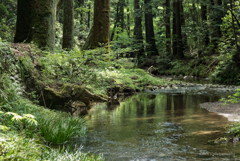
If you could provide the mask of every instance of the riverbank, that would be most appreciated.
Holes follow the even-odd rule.
[[[240,119],[240,103],[236,103],[232,104],[233,103],[228,103],[224,105],[224,102],[220,101],[216,102],[208,102],[200,104],[200,108],[201,107],[209,111],[210,112],[219,113],[219,115],[222,115],[226,117],[230,121],[239,121]]]

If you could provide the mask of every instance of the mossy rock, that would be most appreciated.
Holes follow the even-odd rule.
[[[108,102],[109,100],[109,98],[107,96],[94,94],[89,91],[85,88],[81,86],[77,85],[72,85],[66,84],[60,87],[50,88],[45,88],[43,93],[45,101],[47,107],[51,108],[54,106],[65,106],[63,105],[70,103],[68,102],[73,102],[77,101],[82,102],[87,106],[89,107],[91,104],[91,102]],[[114,100],[114,102],[119,102],[116,100]]]

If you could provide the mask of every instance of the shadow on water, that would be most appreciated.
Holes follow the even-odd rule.
[[[186,159],[193,160],[215,160],[220,159],[231,160],[240,159],[239,144],[234,144],[230,143],[226,144],[210,145],[206,144],[207,140],[214,139],[224,135],[223,127],[229,123],[226,118],[215,113],[210,113],[204,109],[200,108],[199,104],[204,102],[220,99],[217,97],[204,95],[176,94],[159,93],[157,94],[141,93],[127,99],[114,109],[110,109],[104,104],[99,104],[94,107],[86,117],[89,127],[89,132],[85,138],[75,138],[71,144],[74,146],[76,145],[83,146],[83,151],[95,153],[102,153],[106,160],[154,160],[182,160]]]

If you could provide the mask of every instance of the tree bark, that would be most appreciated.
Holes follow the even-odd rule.
[[[115,30],[120,20],[119,11],[119,1],[116,6],[116,13],[114,26],[111,34],[110,40],[112,41],[114,37],[115,33]]]
[[[63,39],[62,48],[65,49],[69,50],[73,48],[73,44],[74,40],[73,35],[74,19],[74,0],[64,0],[64,14],[63,31]]]
[[[139,5],[139,0],[134,0],[134,25],[135,23],[134,28],[134,36],[136,39],[137,43],[139,46],[138,52],[136,52],[138,59],[141,55],[142,56],[144,50],[143,47],[143,42],[142,27],[142,12]]]
[[[181,25],[181,14],[180,16],[181,12],[180,13],[181,9],[181,0],[179,0],[176,2],[175,9],[175,17],[176,33],[177,48],[177,52],[175,57],[178,59],[182,59],[184,57],[183,52],[182,34]]]
[[[166,11],[165,20],[166,36],[166,51],[170,56],[171,52],[171,42],[170,37],[171,39],[171,33],[170,20],[171,16],[169,15],[171,14],[170,9],[170,0],[166,0]]]
[[[90,28],[90,24],[91,16],[91,10],[90,12],[91,8],[91,3],[89,3],[88,6],[89,11],[88,12],[88,16],[87,27]]]
[[[206,27],[207,23],[206,24],[207,20],[207,8],[205,0],[204,3],[201,3],[201,13],[202,25],[205,30],[205,32],[203,36],[203,44],[205,47],[209,45],[210,39],[209,41],[208,27]]]
[[[63,5],[64,0],[59,0],[57,4],[56,16],[58,17],[59,12]]]
[[[131,34],[130,29],[130,15],[129,11],[130,13],[129,0],[127,0],[127,27],[126,27],[129,38]]]
[[[102,46],[102,44],[106,44],[109,43],[110,31],[110,0],[95,0],[94,3],[94,17],[93,30],[93,34],[92,41],[90,47],[92,49]]]
[[[18,13],[19,11],[18,17],[16,33],[15,38],[15,42],[22,42],[24,41],[29,42],[33,41],[39,48],[45,49],[54,50],[55,42],[55,28],[56,14],[56,10],[57,0],[47,0],[43,1],[37,0],[19,0]]]
[[[124,12],[125,0],[119,0],[120,6],[119,10],[120,24],[121,30],[123,33],[124,27]]]
[[[145,8],[145,24],[146,40],[147,44],[148,42],[147,48],[146,48],[148,53],[151,55],[158,55],[158,52],[156,46],[154,31],[153,22],[152,5],[152,1],[150,0],[144,0]]]
[[[174,8],[173,12],[172,27],[172,44],[173,56],[174,58],[177,54],[177,43],[176,28],[176,17],[175,10],[176,6],[175,8],[176,4],[177,6],[176,1],[174,1],[173,4],[173,8]]]
[[[31,41],[31,38],[28,37],[31,29],[32,14],[32,10],[33,4],[30,2],[33,0],[18,0],[17,3],[17,18],[16,27],[16,31],[14,39],[14,43],[24,42],[26,39],[28,43]]]

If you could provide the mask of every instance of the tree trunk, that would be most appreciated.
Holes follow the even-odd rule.
[[[171,34],[170,19],[171,18],[170,13],[171,15],[170,8],[170,0],[166,0],[166,11],[165,20],[166,36],[166,51],[170,56],[171,52],[171,40],[170,42]]]
[[[130,29],[130,15],[129,11],[130,13],[129,0],[127,0],[127,27],[126,27],[129,38],[131,34]]]
[[[206,2],[202,3],[201,4],[201,13],[202,25],[205,30],[205,32],[203,36],[203,44],[205,47],[209,45],[210,39],[209,41],[208,27],[206,27],[207,25],[207,9]]]
[[[176,33],[177,49],[177,53],[176,58],[179,59],[183,58],[184,57],[183,52],[182,34],[181,27],[181,11],[180,13],[181,9],[181,0],[179,0],[176,2],[175,9],[175,17]]]
[[[93,30],[93,34],[92,41],[90,47],[92,49],[102,46],[102,44],[106,44],[109,43],[110,29],[110,0],[95,0],[94,3],[94,17]]]
[[[16,31],[14,39],[14,43],[24,42],[25,40],[29,40],[26,42],[30,42],[31,40],[31,38],[27,36],[29,36],[29,32],[31,28],[32,13],[32,9],[33,5],[31,2],[33,0],[18,0],[17,3],[17,18],[16,27]]]
[[[62,48],[65,49],[69,50],[73,48],[73,41],[74,43],[73,35],[74,19],[74,0],[64,0],[64,14],[63,31],[63,41]]]
[[[136,39],[137,43],[139,46],[138,52],[136,52],[138,59],[141,55],[142,56],[144,50],[143,47],[143,42],[142,27],[142,12],[139,5],[139,0],[134,0],[134,24],[135,22],[134,31],[134,35]]]
[[[120,20],[119,11],[119,1],[116,6],[116,13],[114,26],[111,34],[110,40],[112,41],[114,37],[115,33],[115,30]]]
[[[119,0],[120,6],[119,12],[120,22],[121,31],[123,32],[124,28],[124,10],[125,0]]]
[[[64,0],[59,0],[57,4],[56,16],[58,17],[59,12],[63,5]]]
[[[216,21],[217,25],[216,30],[216,34],[218,38],[219,39],[222,35],[220,28],[220,27],[222,23],[222,17],[224,16],[223,14],[223,10],[222,6],[223,8],[222,0],[215,0],[215,3],[217,7],[217,16]]]
[[[185,27],[185,21],[184,12],[184,8],[182,4],[182,0],[180,0],[179,4],[180,2],[180,7],[181,21],[181,27]],[[182,47],[183,52],[187,47],[187,36],[185,32],[183,33],[182,34],[182,46],[181,44]],[[196,13],[197,14],[197,10]],[[197,17],[199,16],[195,16]]]
[[[145,8],[145,24],[146,40],[147,44],[148,42],[147,48],[146,48],[148,53],[151,55],[158,55],[158,52],[156,47],[154,31],[153,25],[153,21],[152,6],[152,1],[150,0],[144,0]]]
[[[176,17],[175,10],[173,10],[173,14],[172,25],[172,45],[173,55],[173,59],[177,54],[177,43],[176,28]],[[174,9],[177,7],[175,7],[177,4],[175,0],[173,3],[173,7]]]
[[[90,24],[91,14],[91,10],[90,12],[91,8],[91,3],[89,3],[88,6],[89,11],[88,12],[88,16],[87,27],[90,28]]]
[[[79,0],[79,7],[82,7],[83,9],[84,1],[85,0]],[[80,14],[80,19],[83,24],[83,15],[82,10]]]
[[[81,50],[88,50],[90,46],[92,40],[93,34],[93,26],[90,30],[89,34]]]

